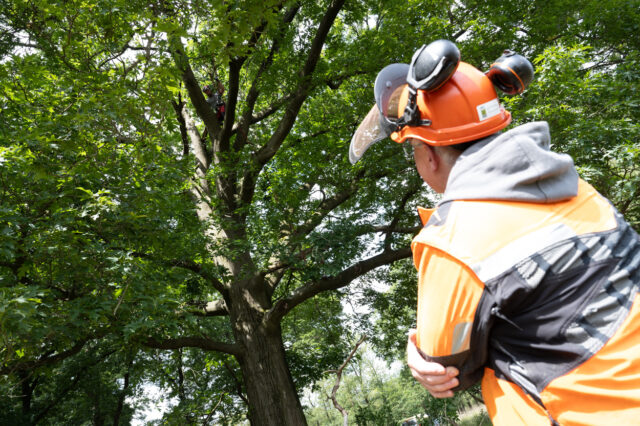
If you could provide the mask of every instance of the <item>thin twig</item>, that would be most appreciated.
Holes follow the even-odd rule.
[[[203,426],[207,426],[208,425],[211,418],[217,408],[221,403],[223,399],[226,394],[226,392],[223,392],[221,395],[219,400],[209,413],[206,419],[205,420],[204,419]]]
[[[330,372],[336,372],[336,382],[332,389],[331,396],[329,397],[332,401],[336,409],[342,414],[343,418],[343,426],[348,426],[348,413],[338,402],[336,396],[340,383],[343,370],[355,354],[360,345],[366,340],[367,336],[363,335],[352,350],[341,366],[336,370],[331,370]]]

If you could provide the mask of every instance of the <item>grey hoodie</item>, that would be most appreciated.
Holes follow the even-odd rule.
[[[554,153],[549,150],[550,144],[549,125],[545,122],[532,122],[512,129],[504,133],[493,135],[477,143],[463,152],[457,160],[450,173],[446,189],[440,204],[448,201],[464,199],[469,200],[478,199],[501,200],[547,203],[557,202],[577,195],[578,176],[570,155]]]

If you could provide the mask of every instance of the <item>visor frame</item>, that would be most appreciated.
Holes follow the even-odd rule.
[[[385,66],[378,74],[374,84],[374,96],[376,102],[362,121],[353,136],[351,140],[349,151],[349,160],[354,165],[363,155],[370,146],[388,137],[397,130],[399,117],[390,117],[389,105],[391,100],[399,93],[397,90],[407,85],[406,79],[409,71],[409,65],[402,63],[396,63]],[[372,115],[377,110],[377,118],[375,121]],[[397,109],[393,114],[397,116]]]
[[[410,69],[408,64],[400,63],[394,63],[383,68],[377,75],[374,86],[374,96],[379,110],[384,118],[389,120],[388,108],[389,102],[397,89],[407,84],[407,79]]]

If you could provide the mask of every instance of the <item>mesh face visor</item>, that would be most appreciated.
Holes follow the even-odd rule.
[[[358,128],[352,138],[349,151],[350,163],[355,164],[371,145],[387,137],[396,130],[399,110],[398,105],[401,96],[406,86],[409,64],[391,64],[381,70],[376,79],[374,87],[374,93],[376,102]]]

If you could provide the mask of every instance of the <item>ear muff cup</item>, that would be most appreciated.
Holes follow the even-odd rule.
[[[492,65],[486,75],[498,89],[505,93],[510,95],[522,93],[529,85],[533,79],[534,71],[532,64],[524,57],[511,51],[506,50],[502,56]]]
[[[448,40],[441,39],[424,46],[415,53],[412,60],[407,78],[407,82],[417,90],[421,90],[429,92],[437,90],[453,75],[457,68],[460,61],[460,51],[454,43]]]

